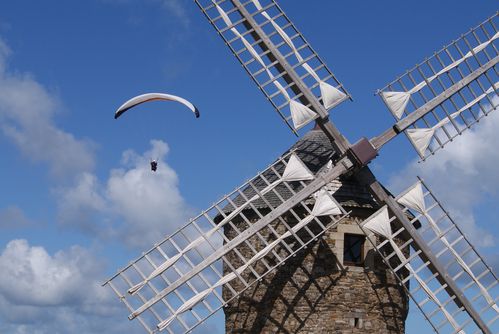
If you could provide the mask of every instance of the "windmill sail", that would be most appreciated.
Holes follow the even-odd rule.
[[[347,214],[326,190],[319,190],[326,180],[313,181],[314,176],[293,151],[278,159],[279,160],[257,176],[226,196],[185,226],[128,265],[104,284],[109,285],[131,312],[129,318],[136,319],[150,332],[165,330],[177,333],[190,331],[276,267],[321,236],[329,228],[334,227]],[[224,297],[219,293],[222,286],[232,293],[230,297]],[[326,164],[321,173],[332,172],[334,168]],[[229,257],[239,259],[239,266],[228,260]],[[306,186],[315,181],[315,196],[313,188]],[[253,274],[249,280],[243,272],[249,272]],[[304,187],[312,189],[311,192],[303,193]],[[339,176],[335,171],[329,179]],[[241,254],[253,254],[249,259]]]
[[[496,66],[499,59],[498,45],[499,33],[496,28],[499,20],[497,13],[484,22],[459,38],[382,89],[377,92],[397,121],[395,128],[399,131],[404,131],[420,156],[423,160],[437,151],[498,107],[499,103],[499,78]]]
[[[418,229],[408,230],[390,223],[396,218],[389,218],[388,211],[386,206],[364,221],[361,225],[368,235],[369,239],[386,264],[394,271],[401,285],[405,287],[416,305],[431,324],[437,333],[497,333],[499,329],[499,283],[495,274],[486,264],[425,184],[420,180],[397,198],[397,202],[406,207],[405,211],[410,210],[412,218],[411,225],[421,225]],[[431,266],[436,264],[425,256],[429,250],[435,256],[435,260],[443,265],[444,276],[437,272]],[[394,237],[409,234],[411,238],[403,244],[397,244]],[[475,315],[479,315],[481,323],[485,324],[485,330],[479,327],[474,320]],[[459,304],[461,299],[472,301],[472,305]],[[374,235],[381,237],[378,243]],[[415,239],[419,240],[420,244],[416,243]],[[456,290],[449,287],[456,286]]]
[[[320,222],[314,229],[312,222],[315,218],[326,216],[343,215],[344,212],[332,197],[327,190],[321,189],[316,195],[314,207],[310,213],[299,221],[282,235],[277,235],[274,241],[265,241],[265,246],[233,271],[219,278],[217,282],[203,290],[187,301],[166,319],[157,325],[157,330],[163,330],[170,326],[180,315],[193,308],[217,289],[237,279],[244,281],[248,287],[259,280],[276,267],[320,236],[328,229],[336,225],[340,221],[333,218],[332,223],[323,226]],[[257,270],[257,263],[261,260],[268,254],[276,249],[282,243],[285,247],[278,252],[280,255],[271,268],[259,274]],[[299,237],[297,237],[306,225],[309,231],[317,230],[317,233],[310,235],[302,245],[296,244]],[[249,281],[241,276],[248,268],[253,273],[257,273],[254,277],[254,279]],[[246,289],[242,289],[234,294],[234,296],[222,303],[221,307],[227,304],[231,299],[235,298]],[[289,250],[289,255],[282,255],[283,250]],[[221,253],[227,254],[224,246]],[[237,286],[232,286],[234,291]]]
[[[327,118],[328,111],[349,98],[348,94],[340,83],[290,21],[278,5],[273,0],[229,1],[196,0],[197,4],[240,62],[286,123],[294,132],[317,118]]]

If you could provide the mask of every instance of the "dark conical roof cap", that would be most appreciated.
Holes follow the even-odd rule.
[[[335,158],[335,152],[329,139],[323,131],[316,125],[312,130],[307,133],[294,144],[291,149],[295,149],[298,156],[315,175],[322,167],[326,165],[331,158]],[[334,196],[343,206],[360,207],[367,207],[371,208],[376,207],[376,203],[367,189],[359,184],[355,179],[341,177],[333,181],[326,186],[332,192]]]
[[[292,150],[304,163],[311,171],[315,174],[328,163],[328,161],[335,157],[335,152],[327,136],[317,126],[298,140],[285,154]],[[372,208],[376,207],[376,203],[365,187],[361,186],[354,180],[346,178],[340,178],[329,183],[327,187],[342,206],[349,207],[359,207]],[[280,205],[282,202],[273,191],[264,195],[266,201],[259,199],[252,202],[253,206],[259,209],[268,207],[267,201],[274,208]],[[285,185],[279,184],[275,189],[285,201],[293,195]],[[252,187],[248,187],[242,191],[247,198],[251,198],[256,193]],[[263,175],[271,182],[275,181],[277,178],[273,172],[264,172]],[[257,180],[252,184],[259,189],[265,188],[267,184],[261,180]],[[244,200],[238,196],[234,201],[237,206],[242,205]],[[282,174],[284,166],[276,167],[277,171]],[[232,211],[232,208],[224,208],[224,211]]]

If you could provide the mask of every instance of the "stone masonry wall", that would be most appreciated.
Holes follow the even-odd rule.
[[[318,242],[304,250],[248,289],[240,298],[232,301],[224,309],[226,320],[226,333],[332,333],[399,334],[405,332],[405,321],[408,310],[408,300],[406,295],[372,249],[367,240],[365,247],[366,260],[364,267],[343,266],[343,233],[362,233],[353,219],[363,219],[373,211],[358,209],[352,213],[353,217],[331,230]],[[225,233],[232,239],[234,231],[226,228]],[[229,292],[223,289],[224,298],[231,296]]]

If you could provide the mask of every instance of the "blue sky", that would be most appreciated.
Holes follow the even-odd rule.
[[[270,163],[296,140],[215,33],[193,1],[169,0],[145,0],[33,1],[20,0],[0,2],[0,187],[0,333],[105,333],[141,332],[140,327],[128,324],[125,309],[97,284],[153,243],[158,237],[174,231],[186,218],[204,208]],[[355,102],[347,102],[332,111],[331,119],[352,143],[361,136],[372,137],[392,125],[393,118],[373,92],[495,12],[498,4],[493,1],[346,1],[293,1],[282,2],[282,7],[351,94]],[[424,164],[416,164],[416,155],[405,138],[396,138],[371,165],[379,179],[396,192],[415,182],[415,175],[422,175],[498,272],[497,226],[499,177],[495,167],[499,162],[497,149],[499,118],[495,114]],[[119,105],[132,96],[154,90],[184,96],[198,105],[202,117],[198,119],[179,105],[154,103],[114,121],[113,114]],[[430,331],[412,311],[408,333]],[[148,172],[148,162],[151,157],[160,159],[160,172],[154,175]],[[221,319],[216,319],[213,332],[222,333]]]

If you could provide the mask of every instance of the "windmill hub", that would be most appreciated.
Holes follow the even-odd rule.
[[[350,151],[352,158],[356,161],[358,165],[363,166],[367,165],[371,160],[375,159],[378,155],[378,151],[373,147],[371,143],[367,138],[364,137],[351,146]]]

